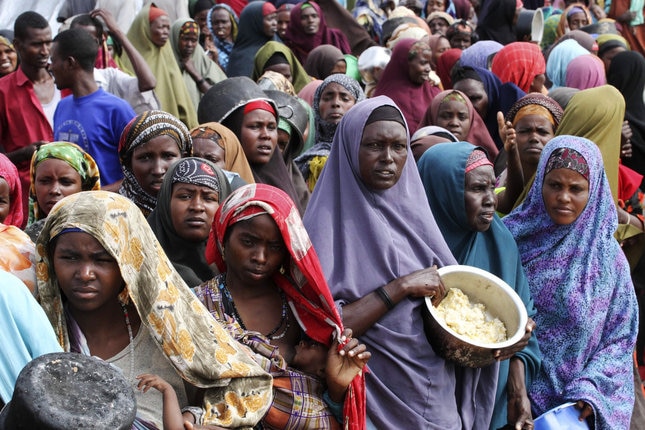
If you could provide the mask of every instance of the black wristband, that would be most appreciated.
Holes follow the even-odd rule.
[[[377,294],[386,306],[388,310],[389,310],[393,309],[395,305],[392,301],[389,295],[386,291],[383,286],[380,286],[376,291]]]
[[[203,84],[205,81],[205,80],[203,77],[198,81],[196,83],[198,86]]]

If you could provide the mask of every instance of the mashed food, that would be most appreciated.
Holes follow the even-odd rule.
[[[488,315],[484,305],[480,303],[471,303],[467,295],[457,288],[451,288],[446,296],[436,309],[439,319],[455,332],[473,341],[480,343],[497,343],[507,340],[506,328],[502,322],[497,318],[493,318]]]

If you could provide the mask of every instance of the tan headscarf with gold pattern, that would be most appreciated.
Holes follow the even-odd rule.
[[[270,405],[272,397],[272,378],[250,358],[243,348],[209,313],[190,290],[170,263],[138,207],[125,197],[105,191],[80,192],[65,198],[52,208],[37,244],[37,274],[41,303],[64,349],[69,351],[70,343],[60,291],[47,248],[51,238],[70,228],[78,228],[94,237],[116,260],[126,285],[126,297],[134,303],[143,323],[149,330],[152,337],[183,379],[196,386],[205,388],[203,423],[227,427],[251,427],[261,419]]]

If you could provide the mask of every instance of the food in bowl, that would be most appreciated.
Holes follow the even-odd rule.
[[[472,341],[491,344],[506,341],[507,339],[506,328],[500,319],[492,317],[488,313],[484,304],[471,302],[466,294],[459,288],[450,288],[447,295],[437,307],[437,315],[450,329]]]

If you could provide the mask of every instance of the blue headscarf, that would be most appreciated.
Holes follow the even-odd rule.
[[[465,171],[468,158],[475,149],[484,150],[466,142],[436,144],[428,149],[419,160],[418,168],[433,215],[442,234],[458,263],[483,269],[501,278],[517,292],[526,307],[528,316],[533,318],[536,312],[525,273],[520,260],[520,255],[512,235],[504,225],[499,217],[495,214],[490,228],[486,232],[473,231],[468,223],[465,206],[464,191]],[[493,419],[490,428],[495,429],[505,426],[507,422],[507,395],[506,388],[510,362],[506,360],[500,363]],[[525,383],[527,388],[540,369],[541,357],[535,333],[525,348],[514,356],[524,361],[525,371]]]
[[[627,261],[614,235],[617,225],[617,214],[607,178],[604,172],[602,156],[596,144],[585,138],[563,135],[553,139],[544,147],[538,166],[535,180],[524,202],[503,219],[516,241],[538,312],[535,317],[538,340],[543,354],[542,369],[529,388],[529,394],[534,412],[540,414],[565,402],[582,400],[593,406],[596,429],[629,428],[634,399],[633,368],[632,355],[638,328],[638,307]],[[559,226],[553,222],[546,210],[542,194],[542,188],[550,155],[560,148],[571,148],[583,156],[589,168],[589,198],[585,208],[573,223]]]

